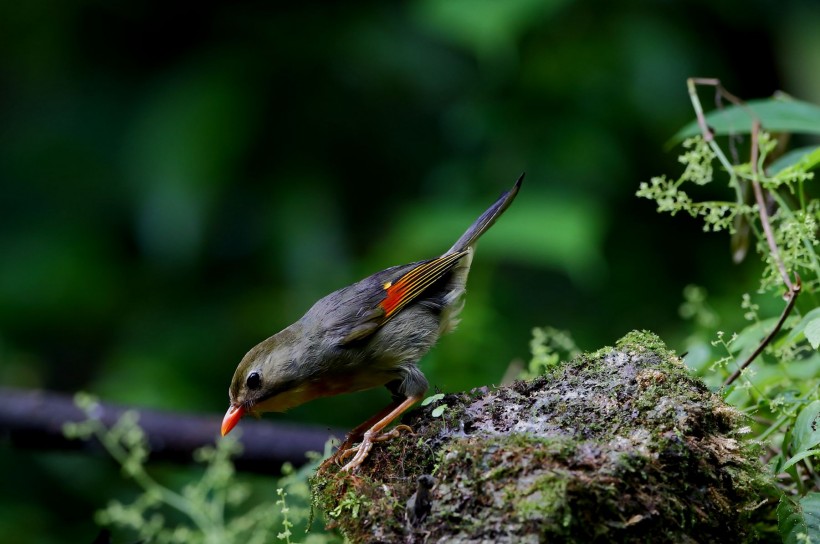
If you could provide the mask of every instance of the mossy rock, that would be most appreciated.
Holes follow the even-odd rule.
[[[313,478],[316,502],[352,542],[742,542],[754,539],[748,518],[755,509],[767,510],[774,501],[764,501],[771,487],[754,448],[739,437],[745,417],[708,390],[654,334],[633,332],[611,347],[564,363],[545,376],[495,389],[446,396],[438,403],[417,410],[404,419],[417,432],[375,446],[366,462],[351,476],[331,466]],[[445,403],[444,414],[433,418],[433,410]]]

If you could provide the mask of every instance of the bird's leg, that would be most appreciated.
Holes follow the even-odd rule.
[[[353,459],[342,467],[341,471],[350,471],[362,464],[368,455],[374,443],[384,441],[398,436],[402,430],[413,432],[408,425],[399,425],[389,433],[382,433],[383,429],[391,423],[405,411],[422,398],[422,395],[409,397],[401,401],[395,401],[378,414],[355,429],[352,433],[358,431],[370,424],[378,417],[380,417],[362,436],[362,440],[359,445],[337,453],[337,459],[342,460],[355,452]]]
[[[357,442],[363,438],[365,432],[391,412],[402,403],[403,399],[399,399],[392,402],[366,421],[356,427],[347,434],[344,440],[333,455],[324,462],[322,466],[330,462],[335,462],[340,465],[342,464],[342,455],[347,451]]]

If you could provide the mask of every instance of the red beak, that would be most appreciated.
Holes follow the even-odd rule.
[[[224,436],[230,432],[237,424],[242,417],[246,414],[245,408],[241,405],[232,405],[228,410],[223,420],[221,430],[222,436]]]

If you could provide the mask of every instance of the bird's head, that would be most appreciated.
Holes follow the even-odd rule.
[[[312,397],[305,391],[305,377],[300,374],[300,358],[297,352],[298,334],[290,327],[256,345],[243,357],[234,374],[229,390],[230,406],[223,420],[221,431],[223,436],[232,430],[243,416],[250,414],[256,416],[264,412],[281,412],[307,401]]]

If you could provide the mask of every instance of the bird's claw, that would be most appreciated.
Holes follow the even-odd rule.
[[[401,432],[404,431],[411,435],[415,435],[413,429],[409,426],[405,424],[399,424],[390,431],[373,438],[373,442],[380,442],[396,438],[401,435]]]
[[[338,451],[334,459],[337,465],[340,465],[352,455],[353,459],[342,467],[340,470],[348,472],[361,465],[368,455],[374,443],[386,441],[400,436],[403,431],[413,435],[415,434],[412,428],[404,424],[399,424],[390,431],[374,436],[369,431],[364,434],[361,443],[346,449]]]

